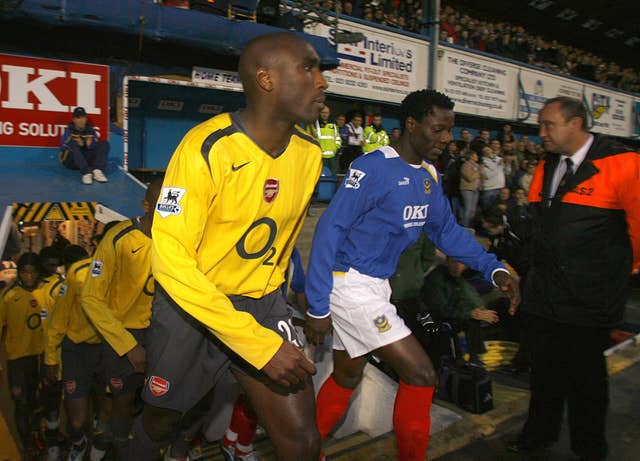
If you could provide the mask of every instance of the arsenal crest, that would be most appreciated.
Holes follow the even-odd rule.
[[[169,391],[170,386],[170,382],[163,378],[156,376],[151,376],[149,380],[149,388],[151,392],[155,397],[159,397],[165,394]]]
[[[272,203],[276,198],[278,194],[279,190],[279,180],[274,178],[270,178],[265,181],[263,192],[263,196],[264,200],[268,203]]]

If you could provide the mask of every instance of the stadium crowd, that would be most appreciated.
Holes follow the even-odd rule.
[[[628,91],[640,92],[640,75],[637,70],[630,67],[624,67],[603,57],[574,46],[529,33],[523,25],[506,22],[496,22],[472,13],[461,12],[449,5],[444,5],[440,12],[440,40],[461,46],[501,56],[528,64]],[[326,9],[337,12],[342,15],[359,18],[364,20],[418,34],[423,32],[425,21],[422,0],[326,0],[323,5]],[[204,10],[226,15],[226,10],[216,10],[212,2],[193,2],[190,8],[200,8],[200,3],[206,6]],[[186,1],[165,1],[164,5],[188,8],[190,3]],[[302,23],[294,20],[293,22],[284,22],[278,25],[287,28],[301,27]],[[280,5],[280,13],[290,16],[295,14],[288,6]]]

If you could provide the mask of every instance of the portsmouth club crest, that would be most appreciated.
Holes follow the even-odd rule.
[[[161,193],[160,197],[156,205],[156,210],[161,217],[164,218],[171,215],[178,215],[182,213],[182,208],[180,202],[187,190],[183,188],[173,187],[163,187]]]
[[[379,333],[383,333],[388,331],[390,330],[392,326],[385,315],[381,315],[376,317],[373,321],[374,325],[378,330]]]
[[[431,192],[431,183],[429,179],[425,179],[423,185],[424,183],[424,193],[426,194],[430,194]]]
[[[265,181],[263,192],[263,196],[264,200],[268,203],[272,203],[276,198],[279,192],[279,180],[274,178],[270,178]]]

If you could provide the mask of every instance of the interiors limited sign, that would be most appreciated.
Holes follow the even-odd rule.
[[[90,122],[99,133],[102,139],[108,139],[109,107],[109,70],[108,66],[76,62],[0,54],[0,146],[57,147],[60,143],[60,138],[72,118],[72,112],[75,107],[84,107]]]

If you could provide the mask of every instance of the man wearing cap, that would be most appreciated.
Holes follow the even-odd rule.
[[[103,172],[106,165],[109,149],[109,143],[106,141],[100,141],[98,133],[88,121],[86,112],[83,107],[76,107],[73,112],[73,119],[62,136],[61,143],[60,161],[67,168],[80,170],[82,177],[82,183],[86,185],[91,185],[94,179],[99,182],[107,182],[108,180]]]

